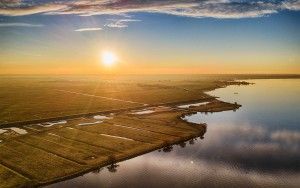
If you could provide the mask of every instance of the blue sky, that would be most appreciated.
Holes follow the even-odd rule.
[[[71,66],[75,74],[84,67],[85,72],[94,73],[100,51],[104,49],[112,50],[121,57],[123,68],[131,69],[127,73],[133,73],[147,69],[154,73],[172,72],[177,73],[236,73],[299,73],[300,69],[300,37],[299,33],[300,23],[299,1],[282,0],[278,1],[232,1],[228,0],[204,1],[157,1],[153,0],[145,1],[129,1],[119,0],[111,1],[101,0],[96,2],[87,0],[71,1],[22,1],[18,0],[8,1],[4,0],[0,5],[0,67],[4,73],[24,72],[32,70],[36,71],[45,69],[54,71],[58,70],[62,73]],[[103,72],[100,66],[99,72]]]

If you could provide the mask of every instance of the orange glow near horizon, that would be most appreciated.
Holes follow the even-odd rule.
[[[169,50],[165,52],[152,52],[128,49],[126,46],[120,47],[115,47],[114,50],[98,51],[103,46],[95,46],[95,49],[88,49],[83,53],[69,53],[59,53],[50,51],[40,56],[32,56],[15,53],[4,56],[0,56],[0,74],[142,74],[231,74],[300,74],[300,68],[299,63],[300,61],[300,55],[295,55],[290,59],[286,56],[279,57],[274,54],[256,55],[240,54],[234,55],[229,53],[224,54],[204,53],[197,54],[193,53],[187,54],[182,54],[175,50]]]
[[[64,49],[66,53],[62,53],[53,49],[45,52],[41,55],[22,54],[18,52],[12,53],[8,53],[0,57],[0,74],[62,74],[79,74],[83,75],[92,74],[186,74],[300,74],[300,69],[299,63],[300,61],[300,55],[297,54],[277,55],[273,53],[263,54],[261,52],[251,53],[239,53],[235,54],[230,52],[223,53],[207,52],[196,53],[192,51],[184,54],[175,49],[169,49],[158,51],[144,51],[142,47],[127,45],[123,42],[119,44],[103,44],[102,46],[98,44],[80,51],[76,51],[72,48]],[[37,54],[39,49],[35,48],[31,50]],[[99,49],[106,49],[100,52]],[[110,45],[110,49],[105,47]]]
[[[0,75],[7,74],[142,74],[300,74],[300,63],[299,10],[283,11],[283,7],[277,2],[263,2],[254,1],[250,5],[263,8],[272,7],[272,13],[268,13],[262,9],[249,8],[249,2],[241,1],[238,7],[234,1],[221,2],[216,1],[212,2],[216,7],[230,5],[236,9],[231,13],[218,8],[211,10],[213,6],[209,6],[201,1],[197,2],[198,6],[192,6],[189,0],[186,6],[181,7],[185,1],[180,3],[153,1],[146,3],[142,1],[126,1],[127,7],[120,7],[119,1],[109,2],[110,6],[106,6],[107,2],[97,1],[92,3],[88,1],[80,1],[80,4],[88,4],[88,6],[78,6],[79,3],[48,0],[42,2],[20,1],[13,1],[7,6],[3,5],[2,9],[8,9],[0,17]],[[51,1],[54,5],[63,4],[67,7],[72,7],[78,11],[67,8],[61,8],[57,11],[62,13],[54,16],[45,13],[56,13],[46,9]],[[38,9],[40,5],[47,7],[42,10]],[[202,6],[208,8],[207,12],[202,8],[198,10]],[[135,12],[142,6],[141,12]],[[119,10],[122,14],[116,14]],[[191,8],[196,10],[190,12]],[[278,10],[274,11],[275,6]]]
[[[236,67],[233,71],[230,67],[214,65],[208,66],[194,66],[190,67],[176,66],[170,67],[166,66],[162,67],[148,66],[147,65],[141,66],[137,66],[134,64],[118,64],[118,66],[111,65],[105,66],[100,66],[95,64],[92,66],[85,66],[79,65],[71,67],[47,67],[41,66],[41,67],[29,65],[14,67],[0,67],[1,71],[0,74],[4,75],[23,74],[30,75],[39,74],[52,75],[50,74],[59,75],[69,75],[76,74],[80,75],[97,74],[116,74],[120,75],[133,74],[147,75],[152,74],[299,74],[300,70],[298,67],[291,68],[289,67],[284,67],[284,65],[267,69],[267,67],[261,67],[259,70],[258,67]]]

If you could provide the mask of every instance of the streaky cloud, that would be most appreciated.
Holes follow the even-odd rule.
[[[138,22],[142,20],[132,19],[110,19],[111,23],[109,23],[105,25],[106,27],[117,28],[124,28],[128,27],[128,22]]]
[[[300,147],[300,132],[295,131],[281,130],[283,131],[278,131],[272,132],[271,136],[272,140],[284,142],[289,143],[298,143]]]
[[[104,29],[98,27],[94,27],[92,28],[82,28],[74,30],[74,31],[79,32],[95,31],[99,31]]]
[[[296,11],[300,10],[300,0],[267,0],[263,1],[251,0],[247,1],[235,0],[167,0],[163,1],[159,0],[149,0],[145,1],[135,0],[128,1],[124,0],[100,0],[96,1],[88,0],[80,0],[76,1],[66,0],[56,0],[40,1],[34,0],[29,3],[24,3],[27,1],[22,1],[14,0],[13,3],[8,3],[9,1],[5,0],[4,3],[0,4],[0,15],[13,16],[18,16],[36,14],[58,15],[73,14],[83,16],[88,16],[108,14],[112,15],[139,12],[160,13],[181,16],[200,18],[207,17],[223,19],[235,19],[242,18],[261,17],[267,15],[276,13],[285,10],[289,10]],[[118,27],[127,27],[124,25],[111,25]]]
[[[2,6],[4,5],[0,4],[0,15],[9,16],[20,16],[36,14],[44,14],[48,12],[55,11],[63,11],[63,9],[67,8],[67,6],[63,4],[51,4],[51,3],[49,4],[30,5],[22,6]]]
[[[294,11],[300,10],[300,1],[298,0],[291,0],[283,2],[282,6],[284,6],[281,8],[291,10],[296,10]]]
[[[19,23],[15,22],[17,23],[0,23],[0,27],[42,27],[45,26],[41,24],[37,24],[23,23]]]

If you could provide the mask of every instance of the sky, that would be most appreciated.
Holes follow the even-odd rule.
[[[300,0],[180,0],[71,0],[0,0],[0,74],[220,74],[249,74],[300,74]],[[103,66],[103,52],[109,52],[115,55],[116,62],[111,66]]]

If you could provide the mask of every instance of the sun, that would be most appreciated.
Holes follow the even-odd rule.
[[[118,59],[116,55],[114,55],[116,54],[110,51],[103,51],[101,55],[102,64],[107,67],[111,67],[117,63]]]

